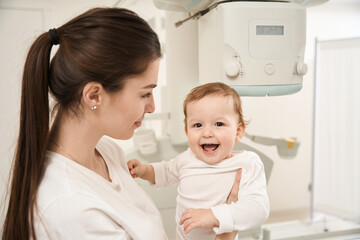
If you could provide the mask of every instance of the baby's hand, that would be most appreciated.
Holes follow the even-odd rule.
[[[184,230],[185,234],[189,233],[192,229],[201,227],[202,228],[211,228],[220,226],[218,221],[213,214],[211,210],[212,209],[187,209],[187,210],[183,212],[182,216],[179,223],[180,225],[184,224]]]
[[[136,159],[132,159],[128,161],[127,164],[129,171],[132,177],[135,178],[139,177],[141,178],[146,172],[146,166],[138,160]]]

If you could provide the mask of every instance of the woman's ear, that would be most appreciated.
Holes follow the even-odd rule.
[[[236,142],[240,142],[240,141],[242,138],[244,136],[246,127],[244,123],[239,123],[238,125],[237,132],[235,140]]]
[[[102,102],[103,87],[100,83],[94,82],[88,82],[84,87],[82,93],[82,97],[85,104],[85,107],[87,107],[90,109],[94,109],[99,108]]]

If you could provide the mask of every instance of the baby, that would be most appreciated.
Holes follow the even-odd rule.
[[[129,171],[133,177],[139,177],[148,181],[156,187],[162,187],[179,183],[177,200],[176,215],[177,228],[176,233],[176,239],[205,240],[215,239],[216,235],[227,232],[247,230],[261,225],[267,218],[269,214],[269,202],[266,187],[266,181],[263,164],[256,153],[244,150],[236,152],[233,149],[235,142],[240,140],[244,135],[246,126],[244,122],[240,98],[234,89],[222,83],[209,83],[195,88],[188,94],[184,102],[185,126],[185,131],[187,135],[189,148],[171,160],[147,165],[133,159],[128,162]],[[233,185],[236,173],[240,169],[242,169],[241,179],[237,202],[226,204],[227,198]]]

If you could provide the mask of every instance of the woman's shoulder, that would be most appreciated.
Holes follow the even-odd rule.
[[[69,215],[67,216],[73,215],[74,219],[78,215],[92,209],[98,209],[106,203],[99,198],[89,192],[79,191],[73,191],[69,192],[64,192],[58,195],[54,198],[49,200],[48,204],[44,206],[39,206],[39,209],[42,215],[50,217],[52,216],[56,217],[56,211],[58,215]],[[57,212],[60,210],[61,208],[61,212]]]
[[[57,202],[62,201],[70,196],[74,196],[79,195],[80,189],[79,178],[78,180],[77,175],[73,174],[74,170],[79,171],[83,170],[81,166],[75,166],[77,164],[59,154],[51,152],[48,152],[46,156],[46,169],[43,177],[38,189],[37,196],[37,203],[40,210],[43,211],[53,204]],[[86,172],[84,169],[84,175]]]
[[[37,234],[44,235],[42,229],[46,229],[46,234],[49,238],[54,237],[54,239],[78,239],[86,236],[91,238],[96,227],[97,228],[108,230],[114,223],[115,216],[113,216],[113,211],[105,202],[91,194],[83,192],[73,192],[71,193],[63,194],[54,199],[45,207],[38,206],[38,212],[35,211],[35,222]]]
[[[87,176],[87,170],[82,171],[81,166],[73,166],[71,162],[62,161],[60,156],[51,154],[48,158],[46,170],[37,192],[37,208],[41,216],[52,219],[62,215],[76,218],[82,213],[92,209],[97,209],[100,207],[106,209],[106,204],[94,191],[91,187],[84,187],[86,184],[86,179],[83,178]]]

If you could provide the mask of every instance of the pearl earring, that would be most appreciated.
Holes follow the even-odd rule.
[[[95,105],[89,108],[92,110],[96,110],[97,108],[97,106]]]

